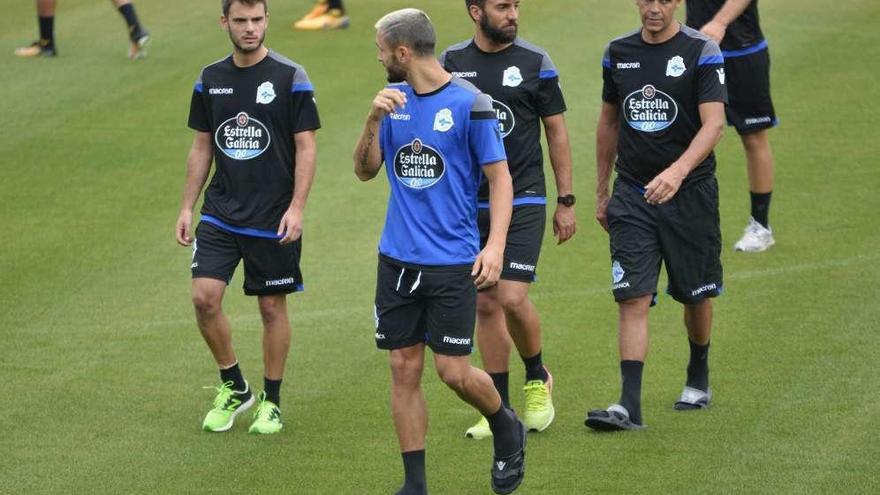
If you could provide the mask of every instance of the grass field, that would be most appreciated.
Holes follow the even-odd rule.
[[[400,485],[401,467],[389,413],[387,356],[374,348],[372,310],[376,244],[384,216],[387,188],[384,179],[361,185],[353,176],[349,157],[371,99],[385,81],[373,48],[373,21],[391,9],[417,4],[433,15],[442,47],[468,37],[473,30],[460,1],[349,0],[353,27],[340,33],[294,33],[287,25],[307,8],[307,1],[273,2],[268,45],[305,65],[315,85],[324,128],[319,133],[319,170],[306,216],[304,264],[307,292],[291,299],[294,339],[283,392],[285,433],[270,439],[246,435],[246,420],[226,434],[205,434],[198,429],[214,393],[200,388],[217,382],[216,370],[196,328],[189,299],[189,252],[172,240],[191,132],[186,127],[190,90],[201,67],[227,54],[229,41],[216,25],[219,1],[138,0],[139,12],[155,37],[148,60],[128,62],[122,21],[106,1],[62,0],[56,25],[60,56],[53,60],[17,60],[12,48],[35,37],[33,2],[5,2],[0,20],[0,231],[0,372],[4,401],[0,416],[0,494],[65,493],[207,493],[390,494]],[[652,350],[646,369],[643,404],[648,430],[637,434],[597,435],[582,426],[584,412],[617,399],[616,308],[609,294],[608,239],[592,218],[594,131],[600,92],[600,58],[606,42],[639,23],[632,2],[600,0],[523,1],[521,36],[548,48],[563,77],[575,163],[580,228],[574,241],[557,248],[548,234],[532,296],[542,315],[546,358],[556,377],[557,422],[543,434],[530,436],[524,494],[636,493],[880,493],[880,380],[875,369],[880,348],[880,261],[878,100],[880,5],[874,0],[781,0],[761,2],[762,18],[772,51],[774,95],[782,126],[771,133],[779,170],[771,217],[778,245],[763,255],[740,255],[730,249],[748,218],[748,197],[739,141],[731,130],[718,148],[727,293],[717,301],[711,365],[715,403],[710,411],[682,415],[671,408],[683,382],[687,353],[679,306],[665,296],[651,314]],[[491,443],[466,441],[461,434],[477,418],[428,369],[424,382],[430,410],[428,477],[433,494],[487,494]],[[260,324],[255,301],[240,294],[241,274],[237,274],[225,303],[246,377],[261,382]],[[513,363],[512,384],[522,379],[521,365]]]

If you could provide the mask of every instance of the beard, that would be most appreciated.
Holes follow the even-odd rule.
[[[495,28],[489,24],[488,16],[484,15],[481,19],[480,24],[480,28],[484,35],[496,44],[504,44],[511,43],[517,38],[517,27],[514,23],[509,29]]]
[[[241,46],[236,40],[233,36],[232,32],[230,30],[229,35],[230,39],[237,52],[243,54],[249,54],[261,48],[265,39],[265,31],[260,38],[256,46],[252,48],[246,48]]]
[[[391,65],[393,66],[386,67],[386,78],[389,83],[400,83],[405,81],[407,76],[407,72],[402,68],[396,65]]]

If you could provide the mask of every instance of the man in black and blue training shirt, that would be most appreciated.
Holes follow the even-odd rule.
[[[192,246],[192,297],[199,327],[220,369],[221,381],[213,408],[204,419],[203,428],[209,431],[225,431],[232,427],[235,417],[254,403],[254,396],[243,377],[232,346],[229,321],[220,308],[225,291],[240,260],[244,259],[244,293],[257,296],[264,329],[264,391],[250,431],[254,433],[278,433],[281,429],[280,388],[290,341],[290,326],[287,313],[286,294],[302,290],[303,282],[299,265],[301,249],[302,217],[315,169],[315,132],[320,126],[312,85],[303,67],[266,48],[263,44],[268,18],[265,0],[222,0],[222,23],[234,47],[233,54],[203,69],[193,91],[188,125],[196,131],[187,162],[187,176],[176,233],[178,243]],[[212,158],[217,167],[207,188],[195,239],[191,235],[193,208],[210,172]]]
[[[525,428],[513,411],[505,407],[489,376],[468,362],[472,347],[477,289],[495,284],[501,271],[505,238],[511,215],[512,186],[501,138],[490,99],[469,83],[447,73],[434,56],[436,37],[431,21],[423,11],[405,8],[388,14],[376,23],[378,55],[391,84],[377,94],[354,153],[355,173],[362,181],[374,178],[385,162],[390,190],[385,226],[380,241],[375,306],[377,347],[390,351],[392,411],[406,476],[399,495],[428,493],[425,472],[425,441],[427,430],[427,408],[420,386],[426,346],[432,349],[438,375],[456,394],[485,415],[494,434],[494,456],[490,480],[495,493],[512,493],[524,477]],[[480,250],[477,223],[477,201],[481,170],[487,176],[492,227],[485,249]]]
[[[774,182],[774,161],[767,130],[778,125],[770,93],[770,59],[767,42],[764,37],[760,26],[758,10],[758,0],[687,0],[687,25],[700,31],[720,44],[725,61],[725,69],[729,94],[727,113],[728,124],[735,127],[741,138],[745,150],[751,203],[751,217],[742,236],[734,246],[735,251],[760,252],[771,247],[775,242],[769,220],[769,211]]]
[[[661,263],[665,264],[669,282],[667,292],[684,306],[685,323],[691,351],[684,391],[675,405],[676,409],[695,409],[707,407],[711,398],[707,362],[712,316],[711,299],[722,291],[721,240],[713,149],[722,136],[726,98],[725,71],[720,50],[716,42],[676,21],[674,15],[682,0],[636,0],[643,25],[639,30],[611,41],[603,59],[603,102],[597,127],[597,220],[609,232],[612,263],[612,290],[619,307],[619,343],[622,392],[620,400],[605,410],[589,411],[585,425],[598,430],[642,429],[641,400],[642,371],[648,348],[648,311],[655,297]],[[608,188],[612,164],[618,172],[610,199]]]
[[[439,58],[446,70],[472,83],[491,97],[504,141],[514,187],[513,212],[508,233],[501,279],[496,286],[480,291],[478,295],[477,339],[484,368],[489,373],[505,404],[509,407],[509,361],[512,339],[525,366],[523,422],[529,430],[544,431],[552,422],[556,414],[551,395],[553,383],[552,376],[543,363],[541,330],[539,316],[528,296],[530,285],[534,280],[544,232],[546,195],[541,142],[541,123],[545,127],[558,195],[553,221],[554,232],[562,243],[575,234],[576,224],[572,186],[572,167],[570,147],[564,117],[566,108],[556,68],[546,51],[517,37],[519,14],[519,0],[464,0],[476,29],[474,38],[449,47]],[[484,181],[480,190],[480,217],[481,242],[485,242],[489,231],[488,186]],[[483,418],[465,432],[467,437],[479,439],[491,436],[491,431]]]

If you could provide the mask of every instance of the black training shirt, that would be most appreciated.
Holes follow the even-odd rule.
[[[681,30],[672,38],[660,44],[649,44],[643,41],[640,30],[613,40],[609,45],[603,59],[603,101],[619,106],[620,126],[616,169],[620,175],[641,185],[645,185],[682,155],[695,137],[702,125],[699,109],[701,102],[727,102],[723,58],[717,44],[702,34],[682,25]],[[712,175],[716,166],[713,152],[690,173],[686,181]]]
[[[193,89],[188,126],[196,130],[211,133],[214,152],[215,172],[206,190],[202,213],[231,226],[274,232],[292,199],[294,180],[294,134],[321,128],[313,93],[313,87],[303,67],[270,50],[265,59],[250,67],[237,67],[230,56],[204,68]]]
[[[483,52],[471,39],[452,46],[441,54],[440,62],[448,72],[472,83],[484,93],[491,97],[503,139],[514,190],[514,204],[528,203],[530,198],[544,198],[546,194],[541,143],[541,118],[565,112],[566,108],[556,68],[545,50],[518,38],[510,46],[498,52],[491,53]],[[488,201],[489,194],[487,180],[483,177],[479,195],[481,201]]]

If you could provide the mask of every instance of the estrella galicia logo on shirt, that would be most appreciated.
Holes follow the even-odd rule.
[[[675,122],[678,112],[678,105],[672,97],[649,84],[640,89],[629,94],[624,100],[624,116],[631,128],[644,132],[656,132],[667,128]]]
[[[511,133],[515,126],[515,117],[511,109],[507,105],[500,101],[493,99],[492,104],[496,114],[496,118],[498,122],[498,129],[502,137],[505,138]]]
[[[423,189],[435,185],[445,174],[445,162],[441,154],[436,150],[422,143],[420,139],[416,138],[410,143],[401,147],[396,153],[394,159],[394,171],[397,178],[405,186],[416,189]]]
[[[215,133],[215,144],[227,157],[237,160],[250,160],[260,155],[268,149],[271,139],[269,132],[265,125],[258,120],[251,117],[246,112],[240,112],[236,116],[225,121],[219,125]]]

